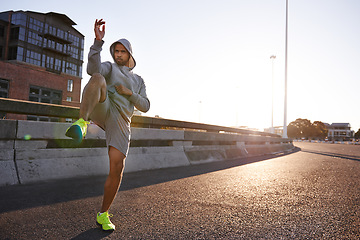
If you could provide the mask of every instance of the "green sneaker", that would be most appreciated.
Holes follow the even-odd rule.
[[[80,119],[73,123],[67,130],[65,134],[68,137],[70,137],[74,139],[75,141],[80,143],[85,136],[87,131],[87,125],[91,122],[86,121],[82,118],[80,118]]]
[[[103,230],[107,231],[111,231],[115,230],[115,225],[110,221],[109,217],[111,217],[114,215],[107,213],[109,212],[105,212],[100,215],[100,213],[97,214],[97,223],[101,225]]]

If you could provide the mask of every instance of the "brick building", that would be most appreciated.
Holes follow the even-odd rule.
[[[52,12],[46,13],[41,13],[29,11],[8,11],[0,13],[0,97],[1,97],[72,106],[80,106],[80,99],[82,72],[84,41],[84,36],[72,26],[77,25],[69,18],[66,15]],[[1,113],[0,117],[10,119],[21,119],[49,121],[56,121],[59,119],[54,118],[31,116],[27,116]]]

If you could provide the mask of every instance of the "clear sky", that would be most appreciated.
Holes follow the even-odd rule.
[[[272,70],[271,55],[276,55],[274,62],[274,125],[283,126],[285,63],[285,26],[286,0],[178,0],[84,1],[15,0],[1,2],[0,11],[15,10],[28,10],[42,12],[56,12],[65,14],[78,24],[74,27],[85,36],[85,66],[88,51],[94,39],[93,25],[96,18],[106,19],[106,31],[102,57],[103,61],[111,59],[108,49],[112,42],[120,38],[128,38],[132,44],[137,66],[133,71],[144,78],[151,103],[151,109],[145,116],[159,116],[165,118],[228,126],[246,126],[261,129],[271,126]],[[337,122],[349,122],[356,132],[360,127],[360,113],[359,109],[360,97],[360,0],[289,0],[288,47],[288,123],[300,118],[330,123]],[[83,71],[83,86],[90,77]]]

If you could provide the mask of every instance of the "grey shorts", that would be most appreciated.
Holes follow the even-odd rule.
[[[116,148],[126,156],[127,156],[129,148],[130,140],[130,123],[126,121],[121,115],[119,111],[109,97],[107,96],[105,101],[96,105],[94,111],[90,115],[91,120],[105,131],[107,147],[111,146]]]

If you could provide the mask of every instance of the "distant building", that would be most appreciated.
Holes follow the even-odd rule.
[[[66,15],[53,12],[43,13],[28,11],[8,11],[0,13],[0,97],[73,106],[80,106],[80,99],[82,72],[84,41],[84,36],[72,26],[77,25]],[[9,114],[1,113],[0,118],[14,119],[52,121],[56,121],[59,119],[54,118]]]
[[[282,136],[283,132],[283,126],[274,126],[273,131],[270,126],[270,128],[266,128],[265,127],[264,132],[272,133]]]
[[[328,132],[328,139],[332,141],[347,141],[354,137],[354,131],[352,130],[351,129],[350,123],[332,123],[331,125],[327,123],[325,123],[326,128],[327,126]]]

